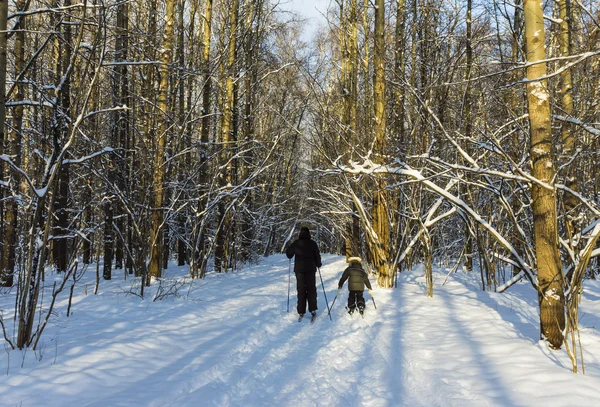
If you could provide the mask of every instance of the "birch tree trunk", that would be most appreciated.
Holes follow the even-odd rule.
[[[555,172],[551,126],[549,93],[546,80],[541,78],[546,75],[546,63],[543,62],[527,67],[527,94],[530,130],[530,153],[533,167],[532,175],[548,187],[543,187],[536,183],[532,183],[532,204],[534,223],[534,234],[539,284],[540,324],[542,338],[546,339],[552,348],[559,349],[563,342],[563,331],[565,327],[564,279],[558,244],[556,193],[554,186]],[[537,0],[524,0],[524,10],[527,56],[528,63],[545,60],[545,31],[542,4]]]

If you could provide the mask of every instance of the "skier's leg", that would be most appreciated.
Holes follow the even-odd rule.
[[[348,301],[348,307],[349,313],[353,313],[356,307],[356,304],[355,293],[352,291],[349,292]]]
[[[295,273],[297,282],[297,299],[298,297],[297,306],[297,310],[298,314],[304,314],[306,311],[306,300],[307,302],[306,294],[306,290],[305,273]]]
[[[310,312],[317,310],[317,300],[316,277],[316,273],[306,273],[306,288],[307,292],[308,308]]]
[[[365,307],[365,302],[364,295],[362,291],[358,291],[360,292],[356,292],[356,300],[358,307],[360,311],[363,311]]]

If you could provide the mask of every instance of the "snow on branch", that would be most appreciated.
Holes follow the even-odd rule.
[[[90,112],[86,114],[83,118],[83,120],[85,120],[96,115],[108,112],[123,110],[131,110],[128,106],[124,104],[124,105],[112,107],[112,108],[103,109]]]
[[[553,115],[552,117],[557,120],[574,124],[580,127],[586,131],[596,136],[600,137],[600,129],[597,129],[591,126],[590,125],[579,120],[571,117],[567,117],[559,115]]]
[[[26,100],[20,100],[22,101],[6,102],[6,107],[27,106],[40,106],[52,108],[55,106],[51,103],[46,101]]]
[[[375,165],[371,162],[367,160],[362,164],[352,163],[348,166],[338,165],[338,170],[346,173],[357,174],[365,174],[386,173],[409,177],[422,184],[430,191],[442,197],[452,204],[461,209],[475,221],[488,231],[493,238],[503,247],[509,252],[514,260],[532,283],[537,287],[537,278],[531,266],[527,264],[510,242],[497,230],[462,199],[436,184],[429,179],[422,175],[420,171],[412,168],[406,163],[397,162],[398,166]],[[515,280],[513,283],[519,280]]]
[[[46,13],[58,13],[72,9],[77,8],[102,8],[106,5],[92,5],[87,3],[81,3],[65,6],[56,7],[40,9],[36,9],[27,11],[21,11],[10,14],[7,18],[8,21],[14,18]]]
[[[44,190],[40,190],[36,189],[32,181],[25,171],[14,163],[10,157],[5,154],[0,155],[0,160],[5,162],[15,171],[25,178],[26,181],[30,187],[36,194],[40,198],[44,196],[46,191]]]
[[[444,200],[444,197],[439,197],[437,201],[431,206],[423,223],[424,228],[419,228],[418,232],[413,237],[406,247],[403,252],[399,252],[396,258],[395,264],[400,264],[409,253],[418,241],[420,237],[424,232],[425,228],[429,228],[446,217],[450,216],[456,212],[456,207],[455,207],[433,219],[431,219],[441,206]],[[458,182],[458,179],[451,179],[444,189],[449,192]]]
[[[63,164],[77,164],[82,163],[88,160],[104,154],[106,154],[114,151],[114,149],[110,147],[106,147],[99,151],[91,154],[77,159],[71,159],[63,160]]]

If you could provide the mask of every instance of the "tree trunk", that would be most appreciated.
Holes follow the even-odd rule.
[[[533,166],[531,175],[548,185],[550,189],[542,187],[536,183],[532,184],[532,203],[537,264],[539,283],[539,295],[541,334],[553,348],[559,349],[563,342],[563,331],[565,327],[563,280],[563,275],[558,243],[556,196],[554,185],[555,169],[554,165],[549,96],[546,80],[538,79],[546,75],[546,64],[543,62],[527,67],[527,93],[530,129],[530,153]],[[542,4],[536,0],[524,0],[524,13],[527,51],[527,61],[531,63],[545,60],[545,31]]]
[[[522,4],[522,0],[516,0],[515,5],[513,27],[512,31],[513,35],[511,47],[512,62],[516,64],[521,61],[524,53],[522,47],[522,22],[523,15]],[[512,117],[517,117],[522,110],[522,101],[523,97],[521,89],[517,89],[514,93],[509,95],[509,99],[508,103]],[[508,154],[515,163],[519,161],[520,148],[522,141],[520,136],[521,132],[514,129]],[[516,225],[512,225],[512,231],[511,242],[516,251],[521,254],[523,250],[522,239]],[[521,210],[521,204],[519,198],[519,194],[515,193],[511,198],[511,209],[515,215]],[[518,82],[520,71],[516,71],[511,77],[512,82]],[[513,275],[517,275],[520,271],[519,267],[513,266]]]
[[[365,42],[363,64],[362,63],[364,80],[364,99],[363,116],[364,125],[363,130],[364,134],[370,136],[372,133],[372,118],[373,114],[372,99],[373,94],[371,88],[370,63],[369,45],[370,27],[368,13],[370,0],[364,0],[363,7],[363,27]]]
[[[405,43],[404,39],[405,31],[406,0],[396,0],[397,8],[396,15],[395,38],[395,63],[394,67],[395,81],[400,81],[404,78],[405,62],[405,54],[404,49]],[[404,121],[405,123],[404,104],[405,96],[402,85],[395,87],[394,99],[395,109],[394,115],[395,115],[394,126],[396,134],[398,138],[398,142],[401,152],[404,148]]]
[[[252,144],[254,140],[255,124],[256,91],[255,86],[257,82],[258,73],[259,27],[261,18],[262,0],[252,0],[249,11],[247,11],[245,28],[246,32],[246,40],[245,45],[246,59],[245,96],[243,127],[243,147],[244,153],[240,165],[240,181],[245,184],[252,173],[253,157],[253,153]],[[253,210],[253,192],[251,190],[246,193],[245,203],[246,209],[242,214],[242,221],[241,230],[242,234],[241,251],[242,261],[248,261],[253,253],[253,226],[251,222],[251,214]]]
[[[7,61],[7,41],[8,35],[7,28],[8,0],[0,0],[0,154],[5,154],[6,152],[4,144],[5,140],[6,99],[6,83]],[[4,189],[0,187],[0,236],[4,236],[4,225],[5,221],[4,214]],[[8,286],[8,280],[12,277],[5,277],[0,271],[0,286]],[[0,160],[0,180],[4,180],[4,161]],[[0,251],[0,265],[4,264],[3,255],[3,251]]]
[[[560,56],[565,57],[571,55],[570,8],[570,0],[557,0],[559,9],[559,17],[560,19],[558,41],[559,39],[559,52]],[[560,82],[561,107],[567,117],[572,117],[573,112],[572,81],[570,68],[566,68],[559,76]],[[565,223],[570,246],[574,249],[574,245],[575,225],[573,220],[578,215],[573,211],[577,205],[578,199],[573,194],[566,192],[563,197],[565,213]],[[568,122],[563,122],[561,130],[563,164],[572,159],[576,149],[576,143],[575,128],[573,124]],[[566,169],[565,178],[565,185],[572,190],[577,193],[579,190],[576,171],[577,167],[576,161],[570,164]],[[568,60],[565,60],[562,65],[568,64]]]
[[[467,0],[466,28],[466,69],[465,74],[466,86],[464,100],[465,139],[466,139],[467,151],[470,155],[470,149],[472,133],[472,114],[471,116],[472,105],[471,82],[470,84],[472,65],[472,0]],[[464,223],[463,230],[465,241],[465,269],[470,272],[473,267],[472,261],[473,251],[472,237],[470,232],[468,223]],[[463,197],[469,205],[471,202],[471,194],[467,184],[465,188],[466,195]]]
[[[227,51],[227,59],[224,66],[225,84],[221,135],[222,151],[220,159],[221,166],[225,166],[224,172],[221,176],[221,186],[224,191],[230,189],[234,182],[234,168],[232,155],[234,140],[234,127],[235,91],[234,87],[236,52],[239,0],[233,0],[229,22],[229,39]],[[217,233],[215,253],[215,271],[220,272],[226,272],[229,266],[233,220],[233,216],[230,197],[222,198],[218,206],[217,225]]]
[[[14,280],[15,263],[17,239],[18,211],[17,198],[20,194],[20,178],[15,171],[13,176],[7,177],[8,180],[12,180],[12,187],[14,196],[6,200],[6,207],[4,237],[4,252],[0,259],[2,266],[0,273],[0,286],[12,287]],[[21,153],[23,116],[24,110],[23,105],[16,105],[13,109],[13,116],[11,136],[8,141],[8,146],[6,149],[9,153],[13,162],[17,167],[21,167]],[[14,77],[17,78],[25,66],[25,32],[26,28],[25,23],[26,19],[24,15],[19,21],[15,35],[15,62],[14,60],[15,73]],[[14,99],[16,103],[25,99],[25,84],[20,80],[16,85],[16,95]],[[18,11],[23,11],[25,7],[25,0],[19,0],[16,5]],[[1,123],[3,127],[4,119]]]
[[[112,276],[112,266],[114,246],[113,217],[112,203],[107,199],[104,203],[104,234],[103,238],[104,244],[103,276],[104,280],[111,280]]]
[[[206,271],[208,255],[206,251],[205,225],[206,215],[202,216],[199,214],[205,210],[208,200],[208,185],[209,179],[208,156],[209,141],[211,121],[210,117],[211,105],[211,93],[210,56],[212,32],[212,18],[213,0],[206,0],[201,36],[202,40],[202,53],[201,68],[203,75],[202,100],[202,114],[200,134],[200,155],[199,159],[200,163],[200,175],[199,177],[200,193],[194,227],[195,232],[192,241],[193,249],[191,267],[191,271],[192,277],[203,277]]]
[[[166,163],[166,153],[165,149],[167,137],[168,125],[167,114],[169,110],[168,95],[169,82],[168,67],[172,60],[174,36],[175,12],[176,0],[167,0],[163,43],[159,69],[160,79],[158,93],[157,114],[163,117],[158,120],[157,131],[157,145],[154,163],[152,211],[152,216],[150,232],[150,260],[148,271],[149,277],[162,277],[162,245],[164,214],[163,202],[165,185]],[[149,278],[146,285],[149,285]]]
[[[374,91],[373,95],[374,107],[374,119],[375,153],[380,157],[376,158],[381,165],[387,149],[386,130],[386,116],[385,105],[386,101],[385,88],[385,41],[384,37],[385,25],[385,4],[383,0],[376,0],[375,17],[375,26],[374,67]],[[393,283],[393,274],[389,264],[389,227],[387,183],[384,178],[379,177],[374,193],[373,212],[373,228],[377,235],[377,242],[378,250],[372,251],[374,264],[378,273],[377,280],[380,287],[391,288]]]
[[[71,77],[73,70],[70,66],[72,49],[72,34],[69,13],[64,16],[61,26],[64,30],[57,54],[56,66],[60,82],[57,86],[57,104],[55,108],[55,117],[53,122],[54,146],[55,153],[58,153],[58,149],[62,146],[68,133],[71,105]],[[68,202],[70,175],[68,165],[57,163],[61,167],[58,174],[58,180],[57,195],[55,201],[53,240],[53,259],[58,272],[64,272],[67,268],[67,258],[68,240],[66,236],[68,227]],[[71,0],[64,0],[64,7],[71,6]]]

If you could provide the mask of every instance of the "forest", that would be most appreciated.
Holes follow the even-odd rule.
[[[146,288],[161,278],[171,259],[188,268],[191,279],[203,279],[209,273],[228,273],[284,250],[302,225],[310,227],[323,252],[365,258],[379,288],[393,288],[404,270],[423,264],[429,296],[433,296],[432,265],[443,261],[479,274],[480,291],[504,292],[519,281],[527,281],[539,299],[540,336],[555,350],[565,347],[577,372],[580,345],[578,321],[583,284],[600,273],[600,4],[593,0],[332,0],[325,20],[309,42],[302,34],[305,21],[271,0],[0,0],[0,281],[2,295],[14,295],[14,308],[1,312],[3,336],[10,349],[36,348],[58,298],[68,298],[84,273],[96,274],[94,292],[105,279],[137,280],[136,294],[144,298]]]

